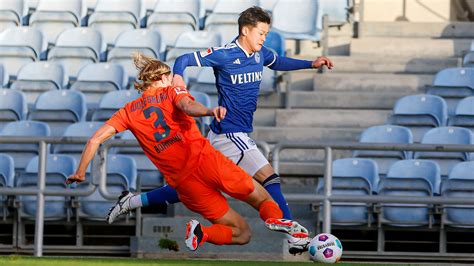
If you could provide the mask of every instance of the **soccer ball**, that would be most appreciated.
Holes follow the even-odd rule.
[[[339,261],[342,255],[343,250],[342,245],[339,239],[331,234],[324,233],[316,235],[310,242],[309,245],[309,253],[311,260],[318,262],[325,263],[335,263]]]

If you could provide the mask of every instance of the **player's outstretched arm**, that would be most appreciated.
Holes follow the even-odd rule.
[[[206,107],[200,103],[192,100],[192,99],[188,97],[184,97],[177,103],[177,107],[185,113],[190,116],[196,117],[207,116],[212,116],[219,122],[223,119],[225,118],[226,112],[226,108],[221,106],[216,107],[212,109],[210,109]]]
[[[318,68],[324,65],[325,65],[329,68],[327,69],[332,69],[333,67],[333,62],[328,58],[324,56],[320,56],[312,62],[312,68]]]
[[[85,179],[86,170],[91,161],[96,153],[100,145],[101,144],[111,137],[116,134],[115,128],[107,124],[105,124],[99,128],[89,140],[85,146],[78,166],[75,173],[69,176],[65,184],[70,184],[75,182],[80,183],[84,181]]]

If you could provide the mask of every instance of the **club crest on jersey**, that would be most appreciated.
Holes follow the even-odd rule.
[[[177,95],[184,93],[187,93],[188,92],[187,89],[181,87],[178,87],[174,88],[174,89]]]
[[[260,55],[257,51],[257,53],[255,53],[255,59],[256,63],[260,63]]]
[[[205,57],[209,55],[210,53],[211,55],[213,51],[212,48],[208,48],[208,49],[204,51],[200,51],[200,55],[201,57]]]

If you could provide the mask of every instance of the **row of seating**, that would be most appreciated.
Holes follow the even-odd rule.
[[[448,179],[442,180],[440,169],[436,162],[429,160],[402,160],[395,163],[389,168],[386,176],[380,178],[377,165],[373,160],[357,158],[346,158],[333,161],[333,195],[375,195],[413,197],[421,196],[430,197],[444,196],[449,198],[462,197],[471,197],[474,186],[474,161],[457,163],[450,172]],[[474,227],[474,206],[446,205],[435,206],[428,204],[377,204],[375,214],[373,204],[357,203],[332,203],[332,223],[336,225],[347,225],[370,224],[375,221],[395,226],[430,226],[436,223],[440,223],[456,227]],[[319,182],[316,191],[320,194],[324,193],[324,182]]]

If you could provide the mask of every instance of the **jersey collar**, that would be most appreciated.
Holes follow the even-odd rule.
[[[247,57],[247,58],[253,56],[254,54],[255,53],[250,54],[240,45],[237,38],[235,40],[236,45],[244,52]]]

